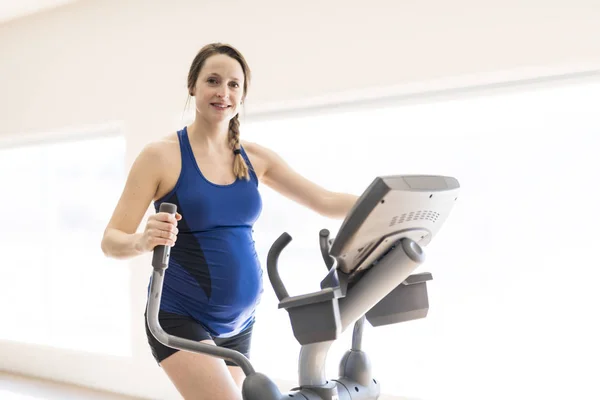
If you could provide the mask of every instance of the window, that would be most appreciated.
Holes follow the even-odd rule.
[[[597,117],[597,106],[600,102],[600,83],[588,83],[569,86],[542,88],[412,105],[387,105],[381,108],[367,107],[344,111],[257,121],[242,121],[243,137],[274,149],[298,172],[328,189],[360,194],[377,175],[418,173],[448,175],[458,178],[462,186],[460,198],[441,232],[425,250],[428,261],[416,272],[431,271],[435,279],[429,283],[430,313],[426,319],[376,329],[366,326],[363,343],[384,392],[427,399],[448,398],[512,398],[517,387],[522,398],[576,397],[592,390],[591,366],[600,356],[600,330],[594,321],[600,299],[597,246],[600,241],[597,180],[600,169],[600,121]],[[318,216],[262,186],[265,206],[254,235],[265,268],[269,246],[285,230],[294,238],[279,261],[282,278],[291,295],[315,291],[326,271],[319,252],[318,231],[327,227],[334,236],[341,223]],[[252,356],[257,370],[279,379],[296,381],[299,346],[293,336],[286,311],[277,309],[277,301],[265,271],[265,294],[259,309]],[[337,377],[338,361],[350,345],[351,329],[329,351],[328,377]]]
[[[92,138],[75,138],[65,141],[31,143],[0,148],[3,194],[0,198],[0,207],[3,211],[3,228],[0,232],[3,261],[0,265],[0,314],[5,322],[0,330],[0,339],[115,355],[128,355],[130,350],[130,305],[129,268],[121,262],[108,259],[101,253],[100,244],[103,231],[124,184],[125,174],[125,141],[123,136],[111,134]]]

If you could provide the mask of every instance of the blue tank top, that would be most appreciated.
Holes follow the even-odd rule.
[[[190,316],[199,322],[213,337],[228,337],[237,334],[253,322],[255,309],[263,292],[262,270],[253,239],[253,225],[261,213],[262,201],[258,189],[258,179],[243,148],[241,153],[249,168],[250,180],[240,179],[229,185],[221,185],[210,182],[203,175],[194,157],[188,136],[187,128],[183,127],[178,133],[181,155],[181,173],[175,186],[170,192],[154,203],[157,212],[162,202],[175,203],[182,218],[178,223],[179,232],[175,246],[171,249],[169,265],[165,273],[160,310]]]

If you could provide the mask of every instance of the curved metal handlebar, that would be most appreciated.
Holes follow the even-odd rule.
[[[278,299],[281,301],[289,296],[289,295],[280,277],[278,269],[278,259],[283,249],[291,242],[292,238],[286,231],[273,243],[268,253],[267,260],[267,272],[273,288]]]

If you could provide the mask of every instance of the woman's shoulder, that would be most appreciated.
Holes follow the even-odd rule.
[[[177,133],[172,133],[148,142],[140,152],[135,162],[135,170],[140,171],[139,179],[143,181],[146,180],[154,182],[155,186],[155,199],[162,197],[174,186],[179,176],[181,160]]]
[[[263,176],[269,165],[272,158],[272,150],[255,142],[245,140],[241,140],[240,142],[250,161],[253,166],[256,173],[260,180],[262,176]]]
[[[258,143],[250,141],[244,140],[240,140],[241,144],[244,149],[248,155],[265,161],[273,157],[276,153],[272,150]]]
[[[177,133],[173,132],[164,136],[146,143],[140,152],[140,157],[158,161],[171,158],[174,151],[179,152],[179,141]]]

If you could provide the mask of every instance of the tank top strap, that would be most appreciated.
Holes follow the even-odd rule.
[[[241,154],[245,161],[248,167],[251,179],[253,180],[256,185],[258,185],[258,178],[256,174],[253,166],[243,146],[240,143]]]
[[[181,168],[182,172],[194,167],[195,160],[191,146],[188,135],[187,128],[185,125],[182,129],[177,132],[179,138],[181,155],[182,164]]]

